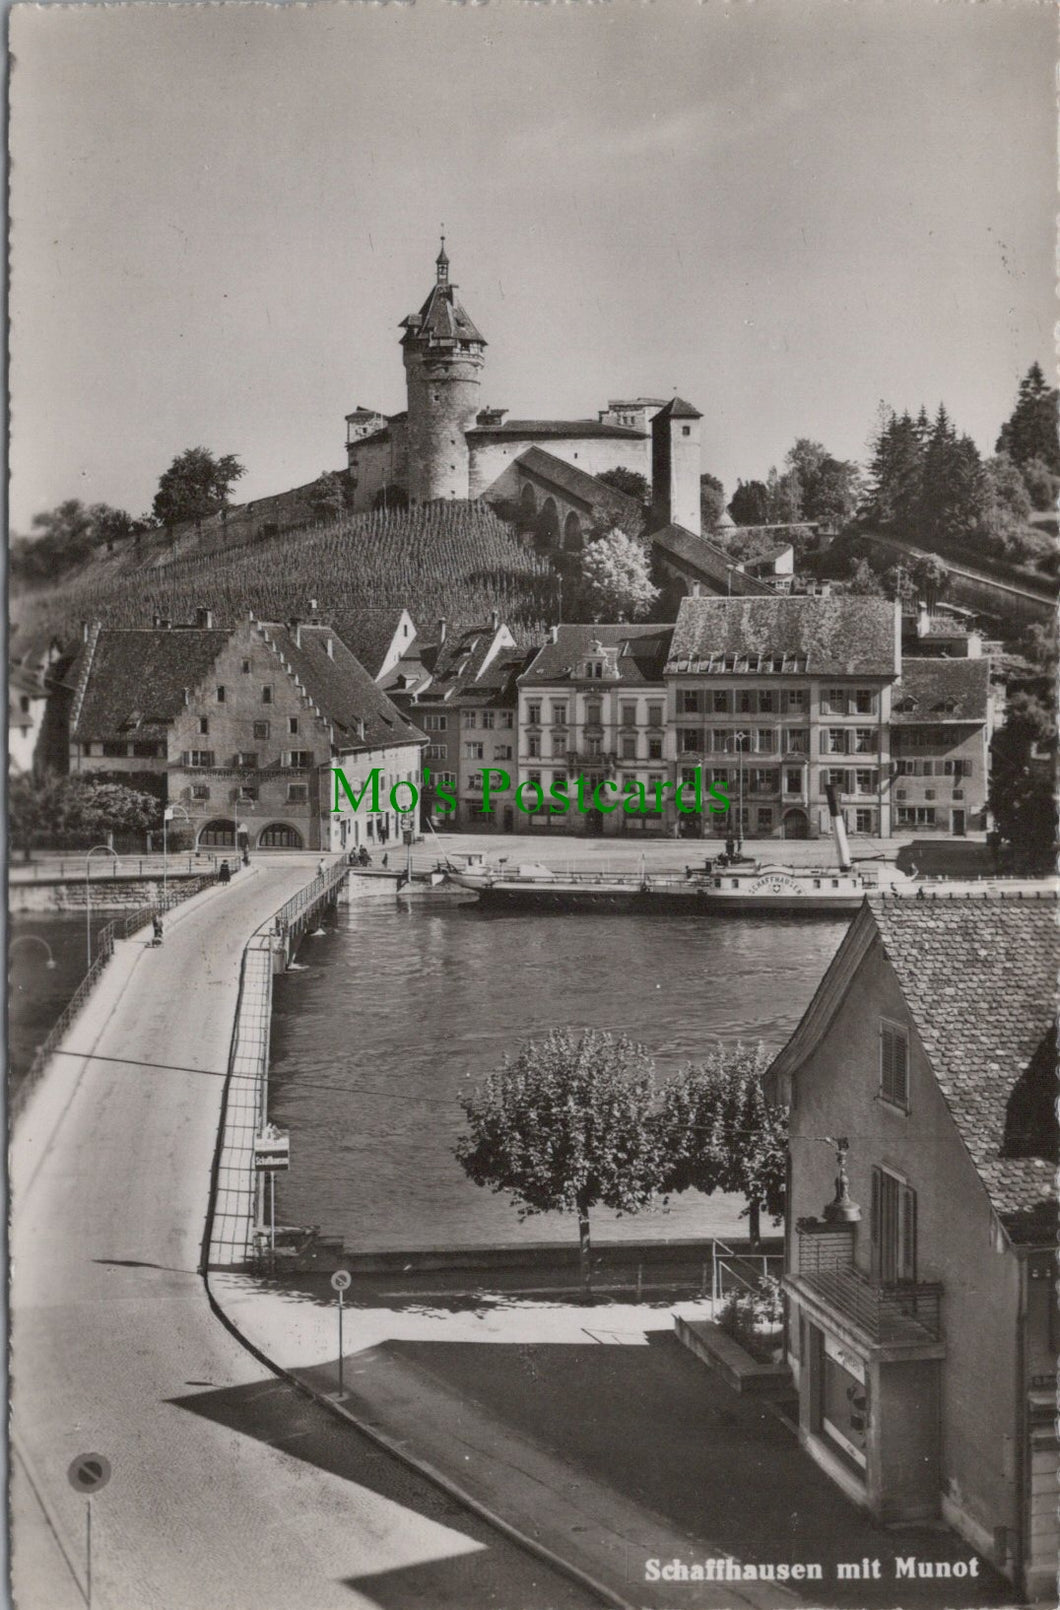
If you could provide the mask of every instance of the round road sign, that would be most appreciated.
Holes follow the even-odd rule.
[[[346,1291],[351,1284],[351,1276],[349,1272],[345,1270],[336,1270],[331,1277],[331,1285],[334,1290],[338,1292]]]
[[[85,1453],[74,1459],[68,1469],[68,1480],[75,1491],[85,1495],[90,1495],[102,1489],[110,1479],[111,1469],[109,1461],[102,1455],[95,1453]]]

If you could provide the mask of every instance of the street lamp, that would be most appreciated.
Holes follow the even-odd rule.
[[[98,845],[92,847],[87,853],[85,859],[85,895],[86,917],[86,964],[87,970],[91,969],[92,962],[91,947],[91,919],[90,886],[89,876],[91,855],[99,851],[110,854],[120,863],[120,858],[110,845]]]
[[[163,892],[162,907],[163,911],[167,911],[168,885],[167,837],[168,822],[172,819],[175,813],[179,811],[186,822],[190,823],[191,819],[189,814],[185,808],[178,804],[165,806],[163,816]]]
[[[748,739],[748,734],[743,730],[733,733],[733,745],[738,757],[738,815],[736,839],[737,843],[737,853],[742,855],[743,846],[744,786],[744,770],[743,759],[744,747]]]
[[[40,936],[33,934],[25,934],[14,937],[9,947],[9,957],[19,943],[36,943],[42,945],[47,952],[46,969],[53,970],[57,968],[57,963],[54,958],[50,945]]]

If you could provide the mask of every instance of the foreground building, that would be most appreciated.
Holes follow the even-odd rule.
[[[1057,1544],[1055,1387],[1058,1335],[1054,1293],[1057,1165],[1055,986],[1060,953],[1056,898],[1007,896],[924,899],[874,896],[861,908],[795,1033],[765,1075],[768,1094],[791,1111],[786,1241],[787,1351],[799,1391],[800,1441],[843,1491],[885,1523],[942,1518],[1031,1598],[1055,1591]]]
[[[678,781],[702,766],[705,780],[724,785],[735,802],[732,821],[718,815],[711,830],[722,836],[739,825],[739,836],[807,838],[831,831],[825,792],[829,782],[839,791],[851,832],[886,837],[892,832],[890,721],[892,687],[900,672],[900,616],[896,605],[875,598],[775,596],[767,598],[690,597],[682,600],[665,668],[669,722],[674,732]]]
[[[209,609],[199,610],[195,626],[91,630],[71,670],[70,771],[143,789],[174,808],[171,832],[190,835],[198,848],[319,849],[388,842],[401,833],[401,814],[393,811],[374,818],[333,817],[333,767],[359,759],[386,766],[388,790],[397,780],[419,785],[423,736],[391,702],[330,626],[319,621],[272,623],[251,620],[232,627],[215,627]]]

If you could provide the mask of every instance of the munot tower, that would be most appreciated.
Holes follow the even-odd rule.
[[[413,504],[432,499],[469,498],[469,452],[464,432],[474,425],[479,406],[479,386],[486,342],[455,298],[443,236],[436,264],[436,282],[419,312],[403,319],[403,359],[407,375],[409,499]]]

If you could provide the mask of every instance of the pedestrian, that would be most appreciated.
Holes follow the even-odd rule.
[[[224,858],[220,866],[218,874],[219,882],[226,885],[231,881],[231,870],[228,860]]]
[[[326,870],[326,865],[324,859],[320,858],[317,865],[317,874],[318,878],[323,878]]]
[[[152,919],[153,933],[153,944],[156,946],[161,946],[163,939],[163,923],[160,913],[155,913]]]
[[[382,859],[382,864],[384,868],[388,867],[388,853],[384,852]]]

